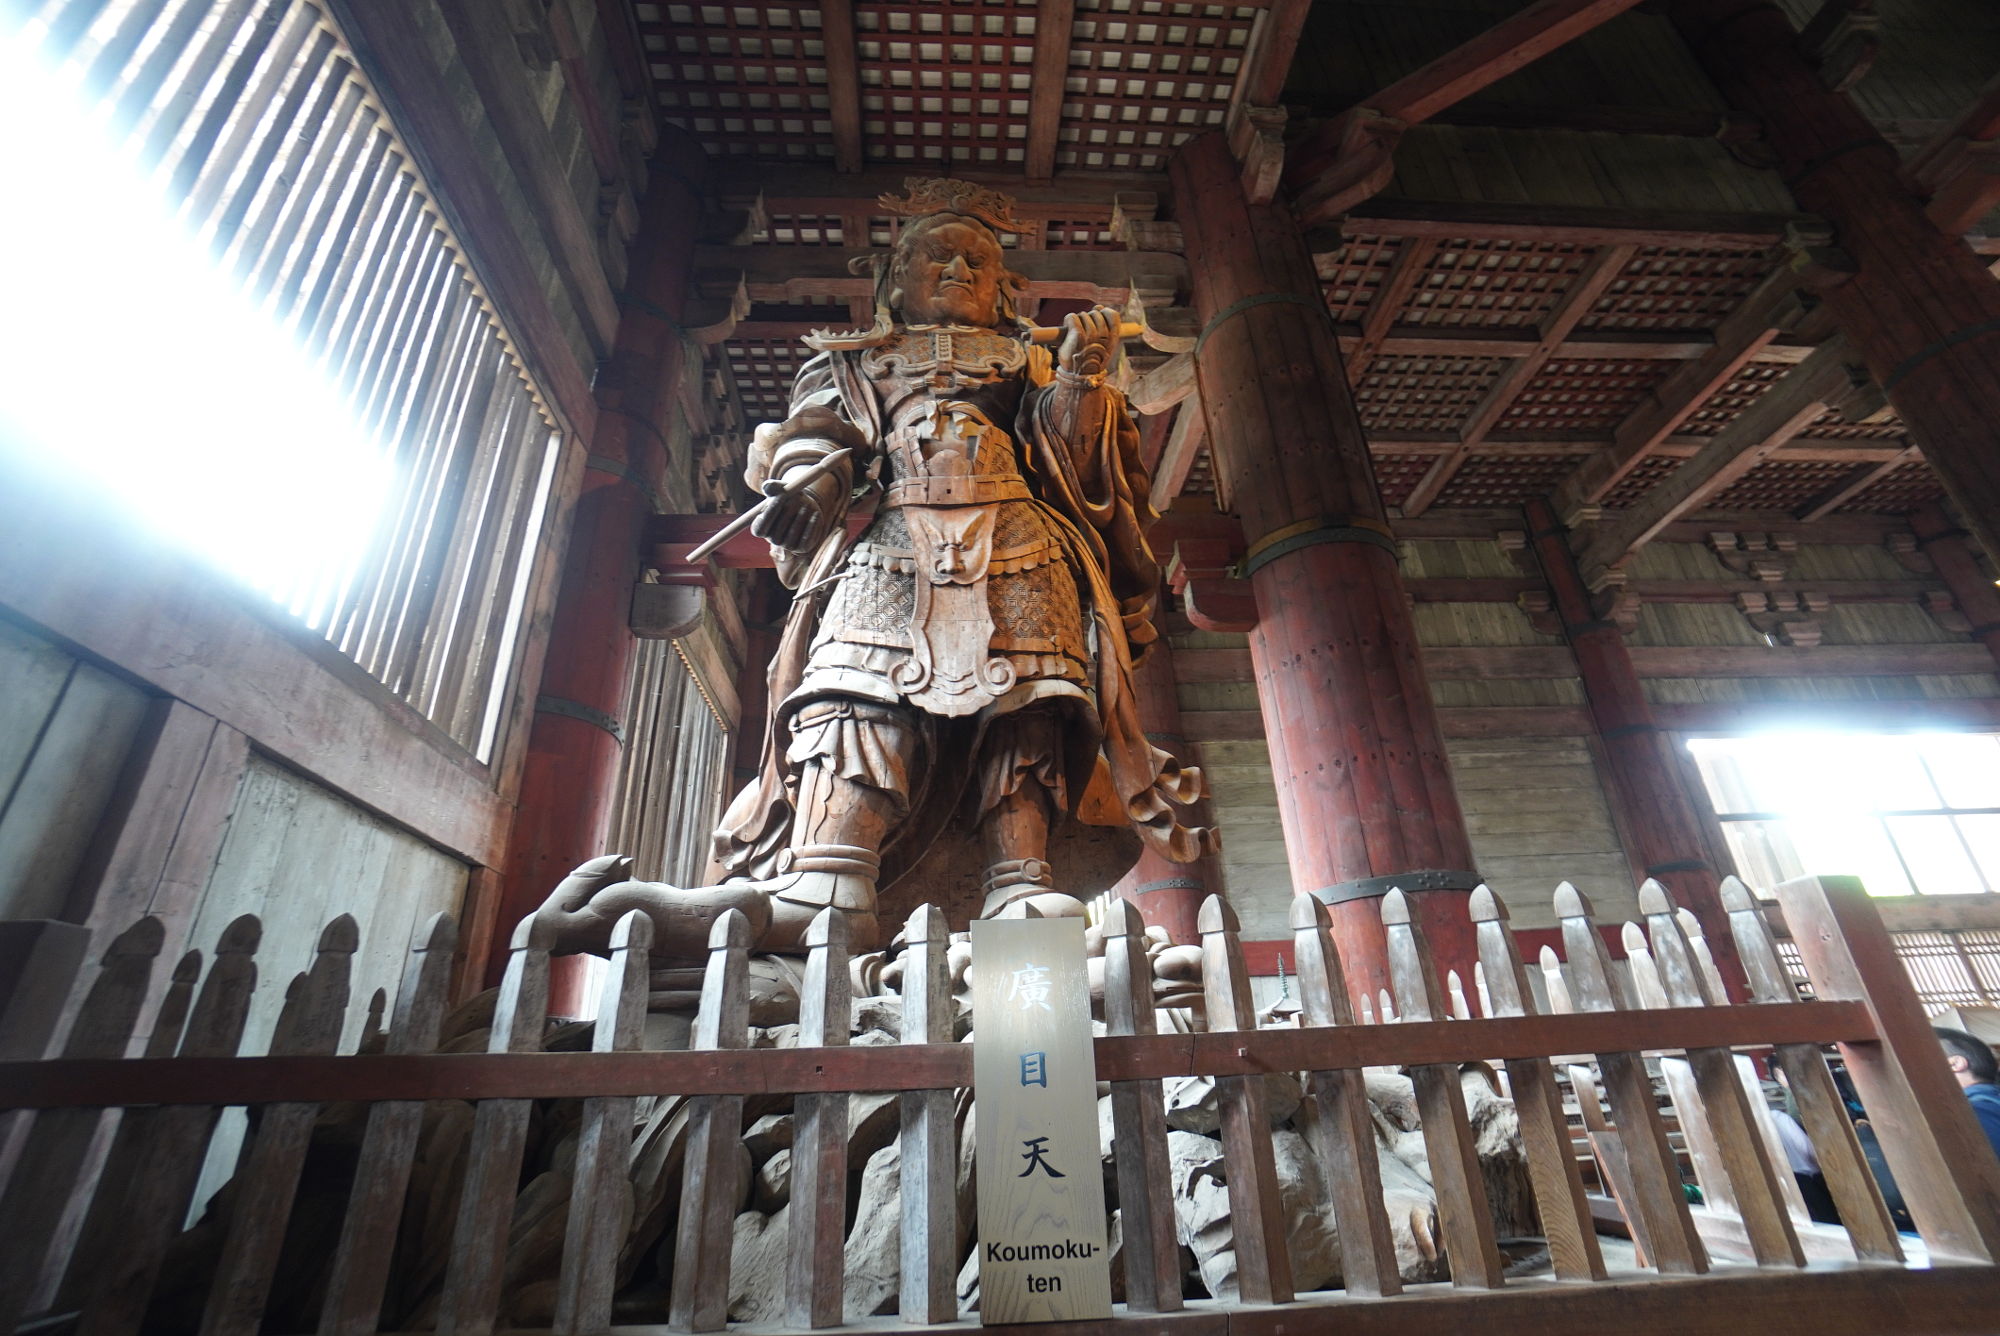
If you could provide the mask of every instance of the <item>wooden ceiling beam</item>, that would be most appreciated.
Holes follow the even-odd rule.
[[[1166,447],[1152,480],[1150,501],[1154,511],[1165,512],[1185,487],[1187,478],[1206,438],[1206,420],[1198,397],[1190,397],[1177,412]]]
[[[835,171],[848,174],[861,172],[864,161],[858,43],[852,0],[823,0],[820,4],[829,112],[833,132]]]
[[[1363,117],[1392,128],[1384,144],[1389,148],[1402,128],[1422,122],[1632,7],[1638,0],[1539,0],[1373,95],[1334,120],[1291,154],[1284,180],[1298,200],[1300,221],[1307,225],[1332,220],[1386,182],[1380,171],[1367,176],[1365,186],[1345,157],[1352,157],[1352,126]]]
[[[1048,183],[1053,177],[1074,26],[1075,0],[1041,0],[1035,11],[1035,38],[1030,91],[1028,135],[1025,152],[1025,176],[1032,183]]]
[[[693,267],[696,273],[740,275],[752,302],[784,305],[819,298],[845,299],[872,295],[872,279],[849,272],[849,260],[878,253],[868,248],[779,245],[740,245],[699,247]],[[1046,251],[1009,251],[1008,265],[1028,280],[1031,294],[1043,298],[1086,300],[1121,306],[1132,289],[1178,291],[1186,288],[1186,262],[1178,256],[1159,252],[1064,250]]]
[[[1831,338],[1806,362],[1790,371],[1688,460],[1654,486],[1635,505],[1588,531],[1578,562],[1593,585],[1604,572],[1613,571],[1669,524],[1743,476],[1816,419],[1829,403],[1852,388],[1847,363],[1851,355],[1844,338]]]
[[[1798,277],[1786,268],[1768,277],[1717,329],[1711,349],[1671,373],[1615,430],[1612,443],[1563,482],[1551,501],[1558,515],[1567,517],[1583,506],[1599,502],[1642,461],[1779,334],[1798,324],[1804,311],[1797,297]]]
[[[1859,464],[1844,478],[1840,479],[1793,511],[1794,517],[1802,522],[1815,521],[1832,512],[1907,465],[1921,459],[1921,452],[1914,446],[1903,449],[1880,461]]]
[[[1363,318],[1358,337],[1351,346],[1342,341],[1345,367],[1350,385],[1358,385],[1375,354],[1381,350],[1395,327],[1395,321],[1426,274],[1439,243],[1435,238],[1414,237],[1403,240]]]
[[[1338,249],[1352,236],[1432,236],[1451,241],[1514,241],[1551,244],[1598,245],[1625,244],[1757,250],[1780,243],[1791,229],[1823,234],[1828,226],[1817,214],[1639,209],[1555,205],[1414,200],[1384,196],[1357,203],[1337,225],[1308,233],[1308,243],[1317,254]]]
[[[1273,0],[1259,16],[1250,53],[1239,74],[1236,100],[1251,106],[1265,107],[1276,106],[1281,100],[1310,6],[1310,0]]]
[[[1960,675],[1992,672],[1993,660],[1982,644],[1937,643],[1929,644],[1786,646],[1736,645],[1706,646],[1632,646],[1629,651],[1636,674],[1643,679],[1765,679],[1777,677],[1848,676]],[[1514,680],[1576,677],[1576,663],[1567,645],[1544,646],[1425,646],[1421,651],[1427,675],[1434,680]],[[1174,652],[1175,679],[1188,684],[1218,684],[1254,681],[1248,649],[1179,649]],[[1914,601],[1921,584],[1905,583],[1901,596]]]
[[[1626,268],[1638,249],[1632,244],[1600,247],[1540,322],[1537,342],[1509,364],[1461,427],[1459,444],[1438,459],[1403,502],[1402,513],[1409,516],[1419,515],[1438,498],[1467,459],[1480,448],[1490,432]]]

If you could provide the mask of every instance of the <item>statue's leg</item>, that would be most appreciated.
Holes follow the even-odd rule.
[[[850,916],[850,940],[857,949],[870,949],[877,935],[876,892],[882,843],[908,813],[911,769],[918,751],[918,735],[896,709],[867,702],[828,699],[803,706],[792,721],[793,740],[787,755],[798,779],[791,844],[781,860],[779,876],[763,884],[772,896],[772,927],[761,946],[781,952],[798,947],[811,920],[829,905]]]
[[[1082,916],[1082,901],[1056,889],[1047,854],[1050,825],[1063,807],[1060,722],[1054,710],[1032,707],[995,721],[982,748],[979,777],[979,833],[986,862],[981,917],[995,917],[1016,904],[1032,905],[1043,917]]]

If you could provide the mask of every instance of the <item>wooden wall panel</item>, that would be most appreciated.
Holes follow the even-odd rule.
[[[0,622],[0,918],[63,918],[69,887],[80,868],[149,706],[147,693],[8,623]]]

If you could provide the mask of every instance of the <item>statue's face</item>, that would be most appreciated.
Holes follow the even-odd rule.
[[[947,223],[928,230],[917,238],[902,259],[901,286],[903,297],[900,310],[906,322],[924,324],[941,323],[992,326],[999,320],[999,291],[1003,267],[1001,248],[985,229],[965,223]]]

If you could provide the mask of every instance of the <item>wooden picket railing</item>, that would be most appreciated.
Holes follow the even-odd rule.
[[[1316,1307],[1358,1332],[1419,1332],[1476,1321],[1526,1322],[1545,1332],[1747,1331],[1807,1310],[1819,1332],[1992,1332],[2000,1286],[2000,1169],[1949,1072],[1879,920],[1855,881],[1807,877],[1778,890],[1818,1000],[1797,1002],[1756,903],[1738,883],[1725,888],[1732,930],[1754,1000],[1728,1005],[1697,929],[1649,882],[1629,938],[1631,987],[1615,973],[1587,900],[1566,884],[1555,895],[1565,948],[1540,1015],[1502,902],[1484,887],[1473,895],[1485,1017],[1454,1020],[1419,928],[1400,893],[1383,901],[1397,1024],[1356,1024],[1322,905],[1300,897],[1292,915],[1302,1011],[1298,1028],[1257,1029],[1233,913],[1217,898],[1201,911],[1207,1033],[1156,1034],[1141,917],[1124,901],[1105,913],[1107,1036],[1095,1040],[1098,1078],[1110,1082],[1127,1301],[1113,1321],[1280,1331]],[[841,1322],[850,1092],[900,1092],[903,1324],[956,1325],[955,1092],[971,1086],[972,1050],[953,1041],[944,918],[926,905],[906,930],[902,1043],[848,1048],[849,956],[842,922],[826,914],[809,935],[797,1048],[747,1049],[748,926],[731,913],[712,937],[690,1049],[642,1052],[651,923],[635,913],[617,925],[590,1052],[544,1052],[549,945],[531,921],[516,931],[485,1054],[437,1054],[455,927],[441,915],[419,933],[377,1053],[337,1055],[356,930],[344,916],[327,926],[309,968],[293,980],[267,1056],[236,1057],[256,974],[257,921],[230,924],[210,961],[191,951],[175,967],[140,1057],[127,1057],[164,934],[144,919],[105,949],[59,1057],[0,1066],[0,1119],[18,1144],[0,1199],[0,1334],[28,1326],[96,1334],[162,1330],[149,1313],[163,1261],[187,1217],[207,1143],[225,1106],[258,1108],[197,1326],[205,1334],[289,1330],[266,1313],[316,1119],[328,1103],[367,1105],[354,1174],[313,1325],[327,1334],[377,1331],[426,1100],[475,1102],[435,1330],[494,1331],[534,1100],[582,1101],[554,1316],[556,1331],[607,1331],[626,1226],[622,1209],[637,1096],[688,1097],[683,1182],[666,1320],[677,1331],[720,1331],[728,1320],[735,1162],[746,1097],[784,1092],[795,1100],[793,1200],[784,1287],[789,1328],[837,1327]],[[1161,1080],[1198,1073],[1216,1079],[1240,1295],[1233,1304],[1183,1300]],[[1404,1287],[1387,1223],[1362,1068],[1405,1067],[1416,1089],[1450,1284]],[[1303,1072],[1342,1247],[1345,1290],[1295,1295],[1261,1073]],[[1459,1084],[1459,1063],[1504,1064],[1554,1277],[1505,1277]],[[1739,1067],[1744,1050],[1768,1050],[1788,1080],[1844,1221],[1850,1260],[1808,1263],[1787,1170]],[[1596,1114],[1591,1140],[1648,1271],[1609,1272],[1574,1157],[1557,1067]],[[1710,1202],[1725,1202],[1753,1265],[1713,1257],[1666,1140],[1645,1057],[1670,1054],[1668,1083]],[[1837,1043],[1923,1241],[1924,1267],[1910,1266],[1823,1057]],[[80,1228],[63,1220],[87,1191]]]

